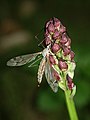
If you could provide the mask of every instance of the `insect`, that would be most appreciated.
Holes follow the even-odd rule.
[[[55,79],[52,74],[53,70],[51,66],[50,67],[49,56],[51,54],[50,45],[49,45],[41,52],[39,52],[31,54],[23,55],[15,57],[11,59],[7,62],[7,66],[20,66],[24,65],[28,63],[29,63],[31,64],[27,67],[32,67],[30,66],[34,65],[35,62],[40,60],[41,58],[41,60],[38,70],[38,74],[37,79],[38,77],[38,83],[40,84],[41,83],[44,72],[45,72],[45,76],[48,83],[51,88],[54,92],[57,92],[58,90],[58,84],[56,80]]]

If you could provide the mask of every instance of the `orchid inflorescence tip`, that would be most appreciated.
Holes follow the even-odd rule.
[[[48,45],[50,45],[50,48],[52,55],[49,55],[49,59],[51,67],[54,69],[53,74],[54,77],[57,82],[58,80],[59,87],[64,90],[68,89],[73,93],[74,90],[76,90],[76,87],[73,82],[74,72],[76,65],[74,59],[75,54],[71,49],[71,40],[67,33],[66,27],[62,25],[61,21],[58,19],[54,17],[52,18],[48,21],[46,22],[45,27],[45,31],[44,35],[45,41],[44,39],[44,44],[47,48]]]

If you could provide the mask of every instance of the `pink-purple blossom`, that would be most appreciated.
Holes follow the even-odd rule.
[[[52,46],[52,48],[51,48],[53,53],[55,53],[59,51],[60,49],[60,45],[56,43],[55,42]]]
[[[68,69],[68,65],[67,64],[64,60],[60,60],[59,63],[59,68],[62,70],[67,70]]]
[[[64,75],[64,79],[66,78],[67,84],[66,89],[68,86],[69,90],[72,90],[74,86],[73,80],[72,79],[69,75],[73,76],[73,74],[69,72],[73,71],[74,72],[75,67],[73,67],[72,60],[75,64],[74,59],[75,54],[71,49],[71,40],[67,33],[66,28],[61,22],[60,20],[54,17],[55,18],[52,18],[46,23],[45,28],[45,33],[44,35],[45,39],[44,41],[46,48],[49,44],[50,48],[51,51],[53,53],[49,55],[49,59],[51,66],[52,67],[54,68],[53,75],[53,76],[55,79],[55,80],[59,81],[61,78],[63,82],[63,80],[62,76]],[[60,70],[61,72],[59,75]],[[62,73],[63,75],[61,75]]]

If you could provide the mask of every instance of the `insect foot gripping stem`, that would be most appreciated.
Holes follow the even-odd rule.
[[[66,27],[63,26],[60,20],[54,17],[55,18],[51,18],[50,20],[46,22],[45,27],[45,31],[44,38],[45,36],[44,44],[47,48],[48,45],[51,45],[50,51],[52,52],[52,56],[48,57],[51,59],[49,59],[50,63],[49,61],[51,67],[55,70],[57,74],[53,75],[56,77],[55,75],[59,76],[58,78],[61,80],[58,80],[58,84],[61,89],[65,90],[69,90],[71,95],[74,96],[74,95],[76,91],[76,87],[73,82],[74,72],[76,65],[74,59],[75,54],[71,49],[71,40],[67,34]],[[57,61],[59,62],[54,62]]]

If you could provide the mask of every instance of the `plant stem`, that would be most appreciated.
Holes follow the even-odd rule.
[[[70,120],[78,120],[78,119],[75,107],[74,103],[73,98],[70,98],[70,94],[69,90],[65,90],[65,94],[67,106],[70,118]]]

